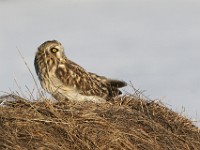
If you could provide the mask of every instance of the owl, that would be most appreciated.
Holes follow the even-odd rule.
[[[77,64],[66,57],[65,52],[64,54],[64,49],[61,43],[55,40],[47,41],[40,45],[37,50],[34,62],[35,69],[41,85],[43,89],[52,95],[56,100],[61,101],[65,100],[76,101],[91,101],[101,103],[108,101],[123,93],[118,89],[127,85],[126,82],[107,78],[87,71],[83,68]]]

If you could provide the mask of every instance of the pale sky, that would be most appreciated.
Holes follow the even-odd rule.
[[[159,99],[168,107],[179,113],[183,112],[184,115],[193,120],[200,120],[200,49],[200,0],[55,0],[37,0],[33,1],[29,0],[0,0],[0,16],[1,20],[0,27],[0,68],[1,72],[0,85],[0,95],[10,91],[20,91],[14,80],[16,79],[22,91],[27,92],[26,86],[31,90],[35,87],[34,82],[19,54],[17,48],[21,51],[38,82],[33,64],[36,50],[39,45],[45,41],[55,39],[63,43],[65,50],[65,54],[71,59],[82,66],[87,70],[110,78],[121,79],[127,82],[131,81],[135,88],[147,91],[143,93],[153,99]],[[125,89],[131,91],[130,88]]]

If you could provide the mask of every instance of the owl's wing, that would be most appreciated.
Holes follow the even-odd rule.
[[[67,86],[71,86],[75,88],[81,93],[87,95],[94,95],[103,97],[107,97],[112,96],[112,92],[113,90],[111,86],[107,80],[107,78],[99,76],[95,74],[87,72],[85,69],[73,62],[69,60],[68,59],[64,65],[59,65],[55,72],[57,77],[58,78]]]
[[[109,81],[109,84],[113,87],[117,88],[121,88],[128,85],[127,84],[127,83],[123,81],[119,80],[111,79],[109,79],[103,76],[99,76],[99,75],[89,72],[91,75],[92,76],[96,78],[97,80],[102,81],[106,83],[107,82],[108,83]]]

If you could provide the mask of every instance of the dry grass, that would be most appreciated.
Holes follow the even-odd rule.
[[[47,100],[43,101],[31,102],[20,97],[12,95],[8,95],[8,96],[0,98],[2,100],[16,100],[11,102],[4,102],[4,105],[0,107],[0,149],[15,150],[29,150],[33,149],[42,150],[62,150],[66,149],[75,150],[84,150],[88,149],[101,150],[106,150],[110,149],[117,150],[176,150],[180,149],[193,150],[200,150],[200,134],[198,128],[191,123],[191,121],[172,111],[160,103],[147,101],[135,96],[125,96],[117,98],[111,103],[101,104],[97,104],[90,102],[79,103],[69,102],[61,102],[53,103]]]

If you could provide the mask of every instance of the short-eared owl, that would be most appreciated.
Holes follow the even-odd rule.
[[[52,94],[53,97],[58,100],[63,100],[86,101],[103,102],[121,94],[121,92],[118,88],[126,86],[126,83],[122,81],[109,79],[103,76],[99,76],[93,73],[88,72],[83,68],[67,58],[64,53],[64,49],[62,45],[58,41],[55,40],[51,41],[47,41],[40,45],[36,54],[34,63],[37,75],[38,75],[41,85],[48,93]]]

